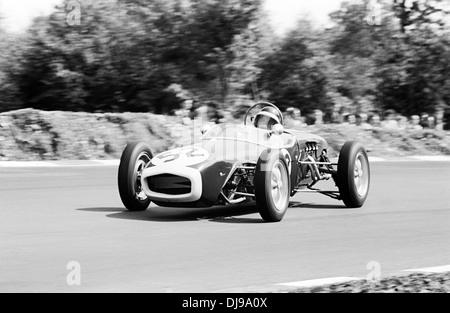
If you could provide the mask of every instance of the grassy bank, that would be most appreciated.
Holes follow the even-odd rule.
[[[115,159],[119,158],[126,144],[132,141],[141,140],[148,142],[156,153],[169,148],[181,137],[188,135],[193,131],[196,135],[200,130],[183,125],[178,117],[139,113],[98,113],[48,112],[29,109],[0,113],[0,160],[28,161],[26,160],[64,160]],[[368,130],[352,125],[327,124],[320,126],[308,126],[303,130],[321,135],[327,140],[331,148],[330,154],[335,157],[346,140],[356,140],[362,142],[369,151],[370,155],[381,157],[423,155],[450,155],[450,132],[439,132],[431,130],[413,131],[398,130],[392,131],[376,128]],[[232,121],[238,123],[242,121]]]
[[[450,293],[450,273],[429,274],[421,273],[415,273],[410,275],[390,277],[375,282],[364,280],[351,282],[340,284],[336,284],[312,288],[305,288],[292,291],[290,292],[299,293]]]

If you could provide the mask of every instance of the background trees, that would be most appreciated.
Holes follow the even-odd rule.
[[[260,77],[260,83],[262,88],[268,92],[268,98],[272,101],[276,102],[281,108],[294,107],[300,108],[303,112],[308,113],[315,109],[327,109],[326,88],[325,88],[327,78],[314,58],[315,54],[308,45],[308,37],[300,30],[295,30],[290,33],[282,41],[277,49],[266,58],[265,58],[261,64],[262,71]]]
[[[16,62],[17,58],[20,53],[20,36],[15,37],[7,33],[3,28],[1,14],[0,16],[0,81],[0,110],[11,110],[19,108],[23,105],[19,100],[19,96],[17,87],[12,78],[12,75],[18,70]]]
[[[449,27],[448,21],[449,9],[448,3],[440,0],[424,1],[420,0],[414,1],[394,0],[392,4],[387,3],[386,11],[391,14],[386,16],[386,20],[393,26],[390,36],[385,38],[386,44],[383,50],[379,52],[377,60],[379,67],[379,80],[380,102],[384,108],[392,108],[399,112],[406,114],[421,113],[433,113],[437,105],[443,102],[449,103],[449,73],[448,61],[450,56]]]
[[[155,0],[151,1],[137,0],[80,0],[82,11],[80,25],[69,25],[67,19],[70,12],[69,0],[61,0],[61,4],[51,16],[36,19],[25,35],[13,36],[0,30],[0,110],[4,111],[23,107],[32,107],[45,110],[96,111],[151,111],[163,114],[179,108],[185,97],[190,97],[199,102],[214,100],[230,111],[244,99],[273,101],[283,108],[298,107],[306,114],[316,109],[331,113],[340,109],[356,112],[393,109],[403,114],[435,113],[436,107],[450,104],[450,23],[447,0],[379,0],[376,12],[373,7],[374,1],[366,0],[343,2],[341,8],[331,15],[333,26],[326,29],[317,29],[303,17],[294,29],[283,37],[276,37],[269,24],[262,0],[209,0]]]

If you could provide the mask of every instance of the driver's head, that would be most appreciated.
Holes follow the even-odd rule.
[[[256,114],[256,115],[253,122],[255,127],[264,129],[271,130],[273,125],[278,124],[282,124],[282,118],[281,114],[277,109],[270,107],[266,107]]]

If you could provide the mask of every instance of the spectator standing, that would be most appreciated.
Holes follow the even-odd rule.
[[[408,127],[408,121],[407,117],[406,117],[402,115],[398,115],[397,118],[398,125],[399,129],[404,130],[406,130]]]
[[[353,114],[349,114],[348,117],[348,124],[352,125],[356,125],[356,116]]]
[[[368,122],[368,115],[365,113],[361,113],[356,115],[356,125],[363,128],[363,129],[367,130],[372,129],[372,124],[371,126]]]
[[[317,125],[322,125],[323,123],[323,112],[320,110],[314,110],[314,117],[315,121],[314,124]]]
[[[428,121],[428,119],[429,115],[425,113],[423,113],[420,118],[420,124],[425,130],[425,128],[429,128]]]
[[[380,117],[378,114],[374,114],[369,118],[369,122],[371,126],[375,127],[379,127],[381,126]]]
[[[185,125],[191,125],[191,112],[193,105],[193,100],[189,99],[188,99],[183,102],[180,116],[181,116],[182,122]]]
[[[394,130],[395,129],[399,129],[399,127],[398,123],[396,119],[396,112],[393,110],[387,110],[385,119],[381,122],[381,127],[385,128],[386,129],[390,129]]]
[[[207,106],[207,116],[208,122],[216,124],[221,122],[221,121],[224,117],[219,110],[220,104],[214,101],[209,101],[206,106]]]
[[[408,126],[409,129],[414,130],[422,130],[423,128],[420,124],[420,116],[416,115],[412,115],[410,118],[410,122]]]
[[[442,106],[443,107],[438,107],[438,108],[435,115],[436,115],[436,125],[435,129],[439,131],[445,130],[444,129],[444,107]]]
[[[295,129],[297,128],[306,126],[305,119],[304,121],[304,117],[301,116],[301,109],[291,107],[286,110],[286,127]]]
[[[435,117],[433,116],[428,116],[427,120],[428,128],[433,129],[435,129]]]

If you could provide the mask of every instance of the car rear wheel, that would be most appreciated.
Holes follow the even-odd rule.
[[[124,205],[130,211],[143,211],[147,209],[151,202],[145,194],[142,188],[141,181],[141,176],[143,171],[146,167],[153,157],[150,147],[146,143],[140,142],[136,142],[128,145],[123,152],[119,166],[118,179],[119,194]]]
[[[290,195],[289,177],[288,168],[283,154],[278,151],[273,151],[267,150],[259,159],[256,168],[254,182],[256,203],[261,217],[267,222],[278,222],[282,220],[288,208]]]
[[[341,150],[338,162],[337,184],[343,201],[348,208],[360,208],[364,203],[368,195],[370,183],[370,168],[367,153],[363,146],[359,143],[355,142],[346,142]]]

